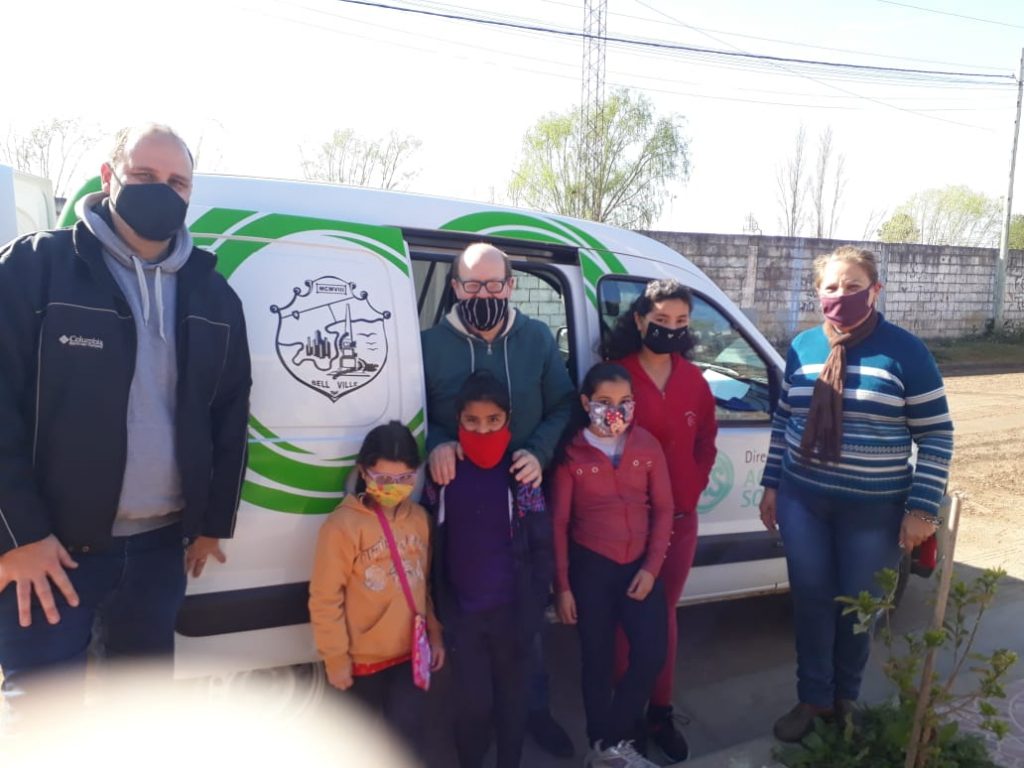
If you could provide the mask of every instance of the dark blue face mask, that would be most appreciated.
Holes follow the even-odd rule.
[[[143,183],[126,185],[114,173],[114,178],[119,182],[120,190],[116,199],[112,200],[113,209],[136,234],[146,240],[160,242],[168,240],[183,226],[188,205],[179,194],[168,185],[163,183]]]

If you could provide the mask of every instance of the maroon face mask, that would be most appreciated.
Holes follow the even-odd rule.
[[[856,325],[866,317],[871,309],[870,304],[871,292],[869,287],[855,293],[831,297],[819,296],[822,311],[825,317],[836,326],[846,328]]]

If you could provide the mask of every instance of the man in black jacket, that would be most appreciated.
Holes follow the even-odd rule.
[[[166,126],[150,125],[121,134],[112,159],[101,167],[102,191],[79,199],[76,210],[81,220],[71,229],[35,233],[0,248],[0,657],[5,693],[24,688],[33,671],[63,666],[71,680],[80,681],[95,622],[107,657],[170,657],[176,616],[184,596],[187,571],[198,577],[209,557],[225,562],[218,540],[232,536],[245,465],[251,370],[241,301],[214,268],[214,256],[194,247],[184,221],[192,189],[193,157],[181,139]]]

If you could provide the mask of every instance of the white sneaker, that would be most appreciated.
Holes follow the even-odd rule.
[[[600,742],[593,746],[584,761],[584,768],[659,768],[656,763],[651,762],[637,752],[632,741],[622,741],[611,747],[603,748]]]

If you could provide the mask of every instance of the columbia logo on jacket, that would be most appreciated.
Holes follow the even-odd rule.
[[[75,347],[82,347],[99,350],[104,349],[104,344],[103,339],[86,337],[75,335],[69,336],[65,334],[59,337],[60,343],[66,346]]]

